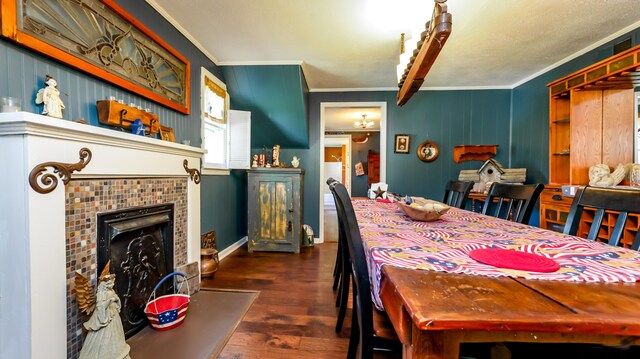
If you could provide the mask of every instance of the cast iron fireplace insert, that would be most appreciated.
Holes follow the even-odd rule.
[[[121,301],[122,306],[120,313],[126,337],[132,336],[147,325],[147,321],[143,311],[148,299],[157,283],[168,273],[173,272],[174,236],[174,203],[155,206],[130,208],[106,213],[97,214],[98,241],[97,255],[98,275],[110,260],[111,272],[116,275],[115,289]],[[157,293],[158,296],[173,292],[172,284],[169,280]]]

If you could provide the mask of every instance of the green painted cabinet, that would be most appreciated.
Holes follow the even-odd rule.
[[[253,168],[248,171],[248,251],[266,251],[299,252],[302,226],[303,211],[302,198],[302,189],[304,170],[297,168]]]

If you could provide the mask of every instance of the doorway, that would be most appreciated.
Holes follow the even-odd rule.
[[[343,183],[353,198],[366,196],[369,183],[374,177],[379,182],[386,182],[386,102],[333,102],[320,104],[320,149],[320,175],[319,242],[332,242],[338,239],[337,221],[333,199],[326,184],[327,178],[332,177]]]

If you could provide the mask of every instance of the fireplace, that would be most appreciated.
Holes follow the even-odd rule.
[[[133,208],[98,214],[97,219],[97,260],[98,268],[104,268],[110,260],[111,272],[116,275],[115,290],[121,300],[122,307],[120,313],[126,337],[132,336],[147,325],[144,313],[144,307],[156,284],[165,276],[173,270],[173,230],[174,204],[166,204],[157,206]],[[168,285],[164,285],[157,291],[158,295],[166,294],[173,289]]]
[[[48,117],[26,112],[0,113],[0,162],[7,165],[2,180],[2,203],[11,203],[0,215],[0,237],[7,238],[0,254],[0,272],[12,274],[4,277],[0,292],[4,310],[0,310],[0,333],[11,333],[2,340],[2,357],[21,358],[77,358],[83,341],[83,324],[87,319],[78,309],[74,284],[75,273],[79,272],[91,280],[93,285],[101,269],[97,260],[98,242],[97,215],[134,208],[173,205],[173,229],[161,229],[173,234],[172,255],[164,243],[159,246],[173,263],[166,271],[172,271],[191,262],[198,262],[200,257],[200,187],[185,169],[185,159],[189,168],[198,168],[204,150],[194,147]],[[73,173],[68,183],[58,180],[45,195],[31,187],[26,174],[45,165],[47,171],[55,175],[59,170],[77,164],[80,148],[89,148],[93,155],[91,161],[82,169]]]

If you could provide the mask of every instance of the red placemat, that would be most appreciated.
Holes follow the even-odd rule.
[[[557,271],[560,267],[555,261],[549,258],[534,254],[519,251],[496,248],[475,249],[469,252],[469,257],[479,262],[496,267],[501,268],[513,269],[534,272],[548,273]]]
[[[376,202],[383,203],[393,203],[388,199],[376,199]]]

